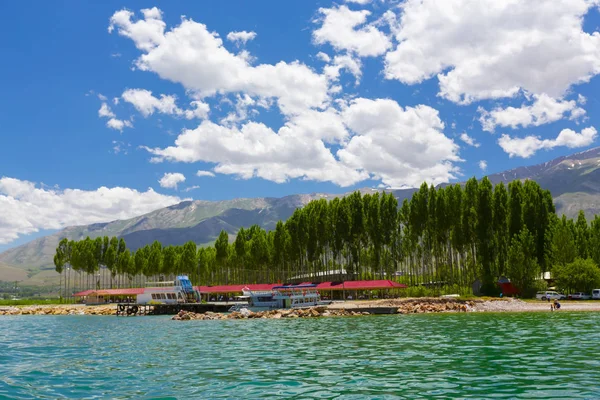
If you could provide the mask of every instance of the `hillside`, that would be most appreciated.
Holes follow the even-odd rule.
[[[274,228],[278,220],[288,218],[296,208],[301,207],[312,200],[322,198],[332,199],[335,195],[319,194],[309,195],[295,195],[278,198],[237,199],[215,202],[199,200],[182,202],[176,205],[157,210],[135,218],[66,228],[49,236],[42,237],[2,253],[0,257],[0,280],[7,280],[16,276],[13,269],[26,270],[31,278],[42,271],[55,268],[52,261],[59,240],[64,237],[74,240],[83,239],[87,236],[94,238],[100,236],[114,236],[123,237],[132,251],[157,239],[166,245],[179,245],[191,240],[199,244],[206,244],[214,241],[222,229],[233,235],[243,226],[257,224],[268,229]],[[8,275],[8,266],[12,269]]]
[[[187,201],[130,219],[82,226],[69,227],[48,236],[40,238],[0,254],[0,280],[15,279],[33,283],[47,282],[52,276],[52,260],[56,246],[62,237],[77,240],[87,237],[110,236],[123,237],[132,251],[156,240],[166,245],[180,245],[190,240],[200,245],[212,243],[222,229],[233,235],[241,228],[256,224],[268,229],[273,229],[278,220],[286,220],[295,209],[319,198],[331,199],[337,196],[332,194],[290,195],[282,198],[244,198],[214,202],[201,200]],[[531,179],[536,181],[544,188],[550,190],[554,198],[558,213],[573,217],[583,208],[589,218],[600,211],[600,147],[560,158],[542,164],[518,168],[488,176],[494,184],[501,182],[507,183],[516,179]],[[393,191],[400,202],[414,193],[415,189]],[[362,191],[375,191],[370,188]]]

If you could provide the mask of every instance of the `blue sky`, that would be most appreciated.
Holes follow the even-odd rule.
[[[4,41],[0,77],[4,95],[0,99],[0,206],[0,251],[62,227],[134,216],[187,198],[211,200],[317,192],[342,193],[361,187],[411,187],[425,180],[434,183],[456,181],[541,162],[596,146],[600,62],[599,3],[589,0],[543,0],[533,9],[530,2],[517,1],[510,5],[481,4],[477,7],[464,7],[465,0],[450,0],[442,4],[427,0],[390,1],[368,0],[311,2],[298,0],[250,2],[36,2],[5,2],[0,6]]]

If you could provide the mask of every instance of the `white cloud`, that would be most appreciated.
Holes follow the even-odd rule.
[[[10,243],[21,235],[29,234],[45,229],[60,229],[68,226],[88,224],[130,218],[164,207],[176,204],[182,200],[178,197],[168,196],[157,193],[150,188],[143,193],[133,189],[120,187],[109,188],[103,187],[90,191],[75,189],[67,189],[63,190],[36,187],[35,183],[2,176],[0,183],[0,237],[0,244]]]
[[[198,170],[196,174],[198,177],[202,177],[206,176],[210,177],[214,177],[215,175],[214,173],[210,171]]]
[[[344,122],[349,129],[356,133],[344,148],[340,149],[337,154],[342,162],[359,171],[367,171],[388,186],[394,188],[417,187],[424,181],[435,185],[452,179],[457,169],[452,162],[461,161],[457,154],[458,146],[450,139],[443,134],[444,124],[440,119],[438,111],[428,106],[422,105],[402,108],[395,101],[384,99],[373,100],[367,99],[356,99],[343,113]]]
[[[201,101],[194,101],[190,104],[195,108],[188,110],[183,110],[176,105],[176,97],[172,95],[167,95],[161,94],[159,98],[153,96],[151,91],[144,89],[128,89],[122,93],[122,100],[131,104],[145,117],[152,115],[155,111],[169,115],[184,116],[188,119],[199,118],[204,118],[208,115],[209,109],[209,105]]]
[[[572,85],[587,81],[600,72],[600,35],[596,32],[590,35],[582,30],[583,17],[591,7],[598,4],[598,0],[537,0],[534,8],[530,1],[464,0],[407,0],[401,6],[399,24],[395,29],[398,46],[386,54],[386,78],[397,79],[406,84],[416,84],[437,75],[440,87],[439,95],[454,102],[467,103],[482,99],[512,97],[522,90],[535,94],[545,93],[554,98],[562,98]]]
[[[210,108],[208,104],[202,101],[197,100],[190,103],[192,108],[184,111],[184,115],[187,120],[196,118],[201,119],[207,118],[210,111]]]
[[[320,120],[314,121],[310,118],[290,121],[277,132],[261,123],[248,122],[239,127],[227,127],[208,121],[202,122],[196,129],[184,130],[175,141],[175,145],[166,148],[146,149],[160,159],[184,162],[194,162],[203,161],[217,164],[213,171],[219,173],[236,175],[244,179],[258,177],[280,183],[295,178],[302,178],[320,181],[331,181],[344,186],[348,186],[366,178],[367,174],[358,172],[339,163],[327,148],[319,137],[322,133],[318,128],[333,129],[331,120],[324,116]],[[305,126],[308,120],[318,125]],[[332,132],[322,132],[327,135]],[[338,117],[337,122],[341,125]]]
[[[241,45],[245,44],[249,41],[254,39],[257,35],[255,32],[251,31],[250,32],[244,31],[235,31],[233,32],[229,32],[227,35],[227,40],[231,41],[237,45]]]
[[[248,109],[255,106],[260,104],[247,94],[242,95],[236,94],[235,106],[235,110],[231,112],[225,117],[221,119],[221,123],[225,125],[233,123],[234,124],[247,119],[248,115]],[[263,107],[268,108],[268,105],[260,103]]]
[[[164,79],[180,83],[188,90],[197,94],[199,98],[221,94],[244,92],[250,95],[265,98],[276,98],[279,106],[284,113],[289,114],[301,111],[307,108],[324,106],[329,100],[328,93],[328,82],[325,76],[315,73],[312,69],[297,61],[290,63],[281,61],[276,64],[262,64],[255,66],[249,64],[247,53],[237,55],[230,52],[224,47],[221,37],[207,29],[206,25],[184,18],[180,24],[165,33],[166,26],[158,9],[142,10],[145,19],[132,21],[134,14],[127,10],[118,11],[111,17],[109,31],[117,29],[119,34],[132,39],[135,45],[144,53],[134,62],[139,70],[154,72]]]
[[[578,119],[585,115],[585,110],[577,106],[577,102],[573,100],[569,101],[555,99],[545,94],[540,95],[534,95],[534,100],[533,104],[528,106],[523,105],[519,108],[512,107],[502,108],[499,107],[489,112],[481,108],[478,110],[481,114],[479,120],[482,124],[483,130],[493,132],[497,126],[514,128],[520,127],[538,126],[557,121],[563,118],[566,113],[570,113],[570,119]]]
[[[474,147],[478,147],[481,145],[475,141],[474,138],[470,137],[466,132],[463,132],[460,136],[460,140],[469,145]]]
[[[126,127],[133,128],[133,123],[132,125],[131,121],[117,119],[115,115],[107,104],[103,102],[98,112],[99,117],[105,118],[109,118],[106,124],[106,126],[112,129],[118,130],[121,132]]]
[[[324,72],[327,77],[331,80],[338,80],[341,70],[344,69],[351,73],[356,79],[355,83],[358,85],[360,81],[362,75],[361,68],[361,62],[359,58],[356,58],[349,55],[336,55],[334,58],[332,63],[324,68]]]
[[[159,181],[160,186],[164,188],[169,188],[176,189],[178,184],[184,182],[186,179],[184,175],[180,173],[165,173],[161,179]]]
[[[348,186],[369,178],[381,179],[387,187],[415,187],[426,181],[436,184],[449,181],[457,170],[453,163],[460,160],[457,154],[458,146],[442,132],[444,127],[436,109],[423,105],[403,109],[393,100],[381,100],[356,99],[340,111],[329,109],[322,111],[311,110],[292,118],[276,132],[262,123],[246,122],[239,127],[218,125],[209,121],[202,122],[196,129],[184,130],[176,140],[174,145],[166,148],[145,148],[154,156],[152,161],[207,162],[216,164],[214,172],[235,175],[243,179],[258,177],[280,183],[295,178],[319,181],[329,181],[342,186]],[[336,157],[332,152],[337,146]]]
[[[319,52],[318,54],[317,52],[317,58],[324,62],[329,63],[331,60],[330,56],[327,54],[323,52]]]
[[[99,117],[113,118],[116,116],[115,115],[111,110],[109,106],[105,103],[102,103],[102,104],[98,112]]]
[[[481,170],[485,172],[487,169],[487,162],[484,160],[480,160],[478,164],[478,165]]]
[[[373,0],[345,0],[345,2],[350,3],[355,3],[361,5],[365,5],[371,2]]]
[[[185,187],[187,188],[181,190],[184,192],[187,192],[198,189],[201,187],[197,185],[193,185],[194,186]]]
[[[134,127],[131,121],[125,120],[121,120],[114,118],[112,118],[108,120],[106,124],[109,128],[121,131],[126,127],[130,128]]]
[[[107,97],[102,94],[99,93],[97,96],[98,96],[99,100],[103,101],[104,103],[107,99]]]
[[[344,50],[355,54],[361,57],[372,56],[377,56],[383,54],[391,45],[389,38],[372,24],[365,24],[367,18],[371,13],[365,10],[359,11],[353,11],[344,5],[332,8],[320,8],[319,12],[323,17],[316,22],[321,22],[321,26],[313,32],[313,39],[316,44],[324,44],[328,43],[335,49],[339,51]]]
[[[113,140],[112,142],[113,146],[113,150],[114,154],[118,154],[121,153],[125,155],[129,154],[128,153],[128,149],[131,145],[127,143],[120,141]]]
[[[508,135],[504,134],[499,138],[498,143],[503,150],[508,153],[511,158],[515,156],[524,158],[528,158],[541,149],[551,149],[560,146],[564,146],[570,148],[575,148],[588,146],[593,143],[598,133],[594,127],[583,128],[580,134],[570,129],[563,129],[559,134],[556,139],[541,139],[536,136],[528,136],[521,138],[512,138]]]

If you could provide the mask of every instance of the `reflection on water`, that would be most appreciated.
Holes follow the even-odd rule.
[[[17,398],[304,398],[446,398],[450,397],[499,398],[531,397],[542,398],[600,398],[600,313],[551,313],[406,315],[364,317],[280,320],[171,321],[168,317],[141,317],[129,318],[78,316],[21,316],[0,318],[0,397]]]

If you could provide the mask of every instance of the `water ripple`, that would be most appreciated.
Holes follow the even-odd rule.
[[[171,321],[166,317],[143,317],[129,318],[78,316],[0,317],[0,396],[13,399],[98,398],[138,399],[167,398],[283,398],[287,399],[490,398],[600,398],[600,330],[600,313],[504,313],[500,314],[452,314],[280,320]]]

